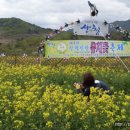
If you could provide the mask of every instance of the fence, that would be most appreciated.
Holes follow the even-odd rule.
[[[51,59],[45,58],[41,58],[40,62],[39,63],[39,58],[34,56],[28,56],[24,57],[20,56],[3,56],[5,57],[0,57],[0,61],[1,63],[4,62],[14,65],[21,65],[19,64],[26,65],[33,65],[41,63],[39,64],[43,65],[47,65],[56,66],[63,65],[61,66],[72,64],[74,65],[77,64],[85,66],[100,67],[108,67],[113,69],[113,68],[118,70],[119,69],[126,70],[126,69],[122,63],[118,58],[105,58],[107,57],[99,58],[95,58],[91,57],[87,58],[68,58],[70,59],[63,58],[65,59],[55,58]],[[128,58],[121,58],[122,60],[130,70],[130,57],[126,57]]]

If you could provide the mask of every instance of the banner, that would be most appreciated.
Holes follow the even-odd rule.
[[[85,21],[87,22],[82,22],[78,24],[74,24],[72,28],[73,28],[73,33],[78,35],[82,35],[95,36],[106,36],[108,33],[108,24],[104,24],[103,22],[95,21]]]
[[[130,41],[112,41],[94,40],[58,40],[54,41],[47,41],[45,45],[45,57],[48,58],[61,58],[78,57],[118,57],[116,56],[125,57],[130,56]]]

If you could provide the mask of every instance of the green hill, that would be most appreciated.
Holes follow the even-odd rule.
[[[40,27],[33,24],[31,24],[20,19],[16,18],[0,18],[0,34],[3,36],[10,36],[18,34],[20,35],[23,34],[23,35],[28,34],[38,34],[45,33],[51,30],[49,29],[45,29]]]

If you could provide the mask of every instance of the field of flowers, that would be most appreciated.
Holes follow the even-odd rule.
[[[62,66],[60,65],[56,67],[51,66],[31,65],[25,65],[13,66],[5,63],[1,63],[0,66],[0,130],[117,130],[121,128],[123,130],[129,130],[130,126],[128,127],[130,120],[130,73],[120,70],[116,71],[107,67],[104,68],[90,67],[78,65],[70,65]],[[82,82],[82,76],[84,72],[91,72],[96,78],[96,79],[104,81],[111,89],[114,93],[110,96],[103,92],[92,87],[91,89],[90,102],[87,102],[87,97],[83,97],[81,94],[77,94],[75,89],[73,87],[73,82]],[[122,128],[118,126],[117,122],[124,122],[124,123]]]

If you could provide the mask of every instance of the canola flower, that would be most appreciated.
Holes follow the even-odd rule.
[[[66,125],[66,129],[70,129],[71,127],[71,122],[67,122]]]
[[[47,127],[52,128],[53,126],[53,122],[52,121],[48,121],[46,124]]]

